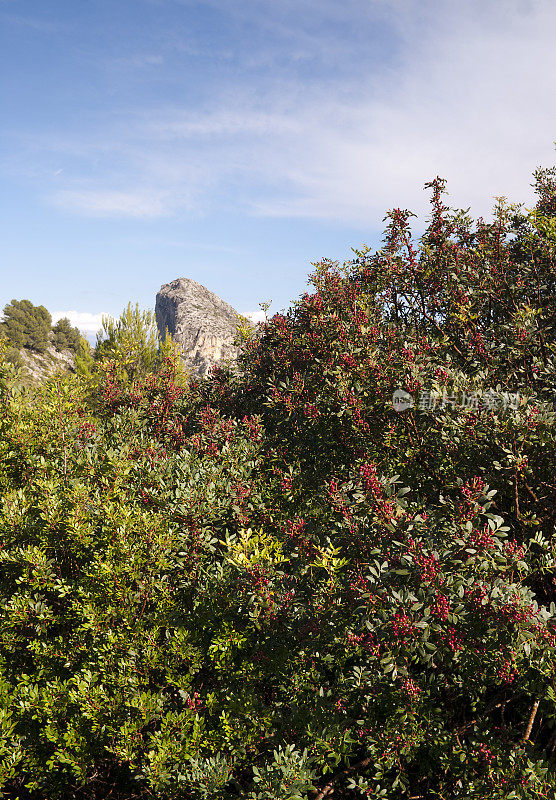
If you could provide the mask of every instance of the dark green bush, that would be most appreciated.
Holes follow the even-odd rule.
[[[12,364],[17,367],[23,367],[23,362],[20,354],[20,350],[15,347],[8,346],[5,351],[4,356],[7,362]]]

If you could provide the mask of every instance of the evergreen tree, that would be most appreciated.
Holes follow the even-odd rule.
[[[65,317],[60,319],[52,329],[53,335],[53,343],[57,351],[69,350],[75,354],[80,347],[81,336],[79,331],[76,327],[72,327],[68,318]]]
[[[75,368],[77,373],[85,376],[90,374],[94,365],[94,360],[92,348],[86,338],[81,335],[79,341],[75,354]]]
[[[6,337],[17,348],[25,347],[40,353],[45,353],[49,343],[51,322],[51,315],[44,306],[35,306],[27,299],[19,301],[14,299],[11,303],[6,305],[4,309],[4,319],[2,323]]]
[[[141,310],[138,304],[134,306],[130,302],[117,320],[110,317],[104,317],[102,329],[97,335],[97,344],[95,350],[95,360],[100,361],[106,360],[115,361],[128,377],[150,372],[156,364],[158,359],[158,333],[154,317],[154,313],[150,310]]]

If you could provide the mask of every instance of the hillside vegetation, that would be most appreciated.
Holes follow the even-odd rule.
[[[3,347],[3,358],[21,369],[21,376],[27,384],[32,384],[51,377],[56,374],[74,371],[77,361],[87,355],[90,349],[87,342],[81,335],[78,329],[72,326],[67,318],[62,318],[52,327],[52,316],[44,306],[35,306],[30,300],[24,299],[20,301],[13,300],[4,307],[3,317],[0,321],[0,343]]]
[[[244,329],[239,369],[215,369],[210,379],[186,380],[169,344],[156,359],[139,317],[113,329],[111,343],[88,371],[29,391],[20,388],[14,365],[3,363],[0,429],[0,671],[0,783],[7,798],[232,800],[484,798],[553,798],[556,787],[556,550],[556,431],[552,406],[556,384],[556,170],[538,170],[534,178],[539,201],[531,211],[499,202],[489,223],[445,207],[442,180],[432,181],[430,223],[419,241],[412,236],[409,211],[390,211],[383,246],[377,253],[365,247],[344,265],[325,261],[315,266],[310,293],[252,333]]]

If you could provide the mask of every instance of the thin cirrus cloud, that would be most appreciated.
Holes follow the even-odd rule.
[[[64,190],[57,193],[52,199],[59,206],[93,216],[159,217],[168,214],[169,204],[154,188],[150,190],[139,190],[130,189],[122,191],[110,189],[84,188],[76,190]]]
[[[4,23],[17,26],[23,28],[27,28],[45,33],[50,33],[68,30],[69,26],[64,23],[47,21],[33,17],[28,17],[5,13],[0,13],[0,20]]]
[[[446,178],[454,204],[488,215],[494,195],[506,195],[511,200],[530,199],[531,172],[541,161],[550,166],[556,134],[556,104],[554,95],[556,4],[544,0],[491,2],[487,4],[423,2],[419,8],[407,2],[391,3],[391,23],[405,55],[390,69],[374,69],[372,62],[363,62],[360,75],[335,81],[298,80],[235,91],[232,101],[225,94],[199,110],[185,110],[177,104],[133,110],[94,137],[74,145],[79,152],[68,184],[48,196],[50,201],[71,211],[94,216],[163,217],[211,210],[232,205],[250,215],[330,220],[366,226],[381,219],[386,209],[401,205],[423,214],[427,203],[422,184],[439,174]],[[99,164],[94,177],[80,175],[79,166],[92,159]],[[65,153],[71,158],[72,141],[65,143]]]

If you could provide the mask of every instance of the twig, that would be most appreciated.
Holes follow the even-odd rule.
[[[370,756],[347,768],[338,774],[316,794],[313,800],[323,800],[323,798],[331,796],[333,793],[335,784],[341,779],[359,769],[364,768],[370,764],[372,760]]]
[[[523,483],[529,494],[535,502],[541,506],[543,510],[547,512],[548,519],[554,519],[556,515],[554,509],[551,510],[543,501],[543,499],[538,498],[533,490],[522,476]]]
[[[553,753],[556,747],[556,732],[555,730],[552,734],[547,746],[547,755],[550,757]]]
[[[530,736],[540,701],[541,700],[536,699],[533,703],[528,721],[527,726],[522,737],[519,742],[514,745],[514,749],[520,744],[522,745],[526,743]]]
[[[456,732],[456,736],[459,742],[458,734],[463,733],[478,722],[482,718],[496,709],[500,708],[504,709],[509,701],[506,699],[495,704],[491,705],[485,709],[484,713],[461,726]]]
[[[60,391],[60,379],[57,382],[57,391],[59,411],[59,419],[61,430],[62,441],[64,450],[63,449],[64,459],[64,483],[67,478],[67,450],[65,438],[65,424],[62,419],[62,409]]]

